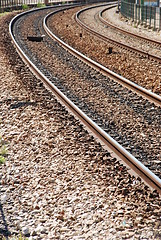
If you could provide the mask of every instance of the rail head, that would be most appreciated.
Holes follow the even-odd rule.
[[[25,13],[21,13],[21,14],[17,16],[13,19],[12,20],[9,25],[9,31],[13,42],[18,52],[23,60],[29,67],[34,74],[43,81],[47,88],[51,90],[60,100],[62,102],[70,109],[72,109],[73,113],[74,114],[79,117],[79,118],[84,124],[84,121],[93,133],[97,134],[104,143],[109,144],[111,145],[113,150],[119,155],[121,155],[126,159],[131,162],[131,164],[135,166],[135,168],[139,170],[140,175],[145,175],[144,180],[149,184],[147,180],[149,178],[151,182],[150,186],[158,190],[158,191],[161,195],[161,179],[160,179],[152,172],[134,157],[126,150],[112,138],[94,122],[84,113],[72,102],[47,78],[32,62],[22,50],[16,41],[12,31],[13,27],[13,26],[18,18],[24,14]],[[50,14],[48,14],[44,20],[43,24],[45,28],[45,31],[51,35],[53,39],[58,39],[48,28],[46,24],[46,22]],[[72,48],[66,44],[61,40],[59,38],[59,41],[67,47],[68,46],[70,50]],[[72,51],[77,51],[73,49]]]

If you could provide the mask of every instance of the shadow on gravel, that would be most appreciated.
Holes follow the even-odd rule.
[[[14,109],[22,107],[32,106],[36,106],[36,102],[18,102],[14,104],[12,104],[10,105],[10,109]]]
[[[3,209],[3,205],[1,203],[0,201],[0,240],[3,239],[4,236],[4,239],[8,239],[8,236],[12,235],[11,234],[8,229],[8,227],[5,217]]]

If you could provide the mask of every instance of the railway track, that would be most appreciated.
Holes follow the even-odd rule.
[[[75,34],[73,29],[68,26],[68,30],[64,25],[64,33],[59,27],[55,27],[55,32],[56,30],[58,35],[60,32],[60,38],[64,35],[70,45],[79,50],[86,55],[113,71],[123,76],[127,79],[131,79],[132,81],[145,88],[160,95],[161,88],[160,90],[160,64],[152,61],[145,57],[143,57],[137,54],[136,55],[129,51],[124,49],[120,49],[120,46],[115,46],[112,42],[104,41],[99,41],[99,37],[90,38],[92,43],[91,47],[85,47],[89,49],[87,50],[82,48],[80,44],[80,40],[78,38],[79,33],[77,28],[75,26]],[[86,12],[80,16],[85,25],[89,25],[93,29],[95,29],[106,36],[106,35],[111,33],[107,28],[101,25],[95,17],[98,13],[101,8],[100,6],[99,10],[94,10],[94,8]],[[108,48],[113,46],[113,50],[112,54],[108,54]],[[69,28],[72,33],[73,37],[69,40]],[[74,38],[78,39],[76,45]],[[80,31],[84,33],[81,26]],[[89,15],[85,13],[91,12]],[[112,36],[115,34],[112,31]],[[147,45],[144,43],[143,47]],[[153,49],[152,45],[150,49]],[[78,44],[79,42],[79,47],[78,49]],[[124,70],[126,66],[126,71]],[[97,45],[100,44],[100,47]],[[72,24],[74,25],[74,21]],[[131,44],[133,43],[131,40]],[[89,34],[88,37],[89,39]],[[119,40],[118,36],[117,37]]]
[[[109,7],[108,7],[100,11],[98,15],[100,21],[104,24],[106,25],[104,26],[109,26],[109,27],[114,29],[118,31],[133,37],[143,41],[147,43],[147,44],[150,43],[159,47],[160,45],[161,47],[161,42],[157,40],[145,37],[138,34],[136,34],[134,33],[121,28],[113,24],[106,20],[104,16],[106,11],[110,10],[110,9],[115,7],[116,6],[111,6]]]
[[[160,239],[160,197],[157,192],[150,189],[143,183],[141,179],[130,174],[124,166],[111,154],[100,145],[83,127],[56,99],[54,95],[44,87],[41,81],[32,74],[16,52],[8,31],[8,24],[15,13],[11,13],[0,18],[1,42],[0,48],[1,78],[1,105],[0,103],[2,136],[8,143],[8,157],[5,164],[0,165],[0,188],[1,196],[0,203],[1,207],[0,216],[0,238],[8,238],[18,236],[20,231],[27,238],[54,239],[90,238],[101,239],[138,239],[143,238]],[[109,107],[115,103],[115,110],[113,116],[118,109],[117,90],[122,95],[119,87],[116,83],[114,94],[107,89],[113,87],[107,83],[111,80],[104,77],[71,56],[58,45],[56,41],[50,40],[42,29],[42,19],[48,11],[40,10],[42,12],[20,18],[18,26],[14,28],[14,36],[28,56],[42,71],[46,69],[45,74],[52,75],[52,81],[72,99],[76,96],[79,101],[81,90],[80,83],[85,83],[83,90],[84,94],[81,108],[87,104],[87,94],[90,98],[91,102],[85,112],[94,106],[96,111],[99,103],[95,101],[89,88],[87,90],[87,79],[93,89],[93,94],[102,96],[102,111],[105,106],[110,121]],[[107,96],[103,95],[103,91],[98,91],[99,84],[95,84],[97,80],[105,84],[101,86],[110,97],[110,105],[104,106],[103,98],[107,100]],[[27,40],[27,36],[41,36],[45,35],[42,42],[34,42]],[[97,116],[95,111],[93,115],[96,121],[102,117]],[[68,11],[64,11],[62,18],[66,19]],[[51,16],[50,23],[57,24]],[[118,124],[112,128],[116,133]],[[123,120],[120,112],[119,119]],[[67,23],[69,28],[71,20]],[[61,18],[56,13],[55,17]],[[74,12],[74,9],[69,11]]]
[[[111,36],[108,36],[104,34],[102,34],[88,26],[80,20],[80,15],[87,11],[91,10],[94,7],[88,7],[79,11],[76,15],[76,20],[83,28],[87,30],[91,33],[97,36],[103,40],[108,41],[115,45],[132,52],[139,55],[147,58],[150,60],[161,62],[161,56],[159,56],[160,50],[160,46],[159,42],[150,40],[148,42],[150,45],[144,49],[142,49],[142,45],[143,43],[138,44],[138,41],[133,47],[131,43],[134,37],[136,38],[136,36],[140,40],[146,42],[147,43],[148,38],[142,38],[137,35],[133,34],[128,34],[128,39],[126,39],[127,31],[121,31],[113,26],[108,24],[112,29],[116,29],[112,34]],[[95,18],[99,19],[101,23],[103,23],[104,24],[106,28],[107,26],[107,21],[106,21],[102,18],[102,14],[104,11],[104,9],[99,12],[98,11]],[[118,30],[124,33],[124,35],[122,35],[124,39],[122,40],[119,33],[119,39],[118,36],[114,36],[117,35],[118,35]],[[151,47],[153,47],[153,52],[154,50],[154,46],[156,47],[156,51],[155,49],[156,54],[152,53],[151,52]],[[132,36],[133,38],[129,37]],[[126,43],[127,41],[128,43],[128,44]],[[111,8],[110,6],[109,9]],[[107,12],[107,7],[106,10]],[[125,34],[126,32],[126,36]]]
[[[159,111],[160,111],[160,110],[159,109]],[[158,113],[159,113],[159,112],[158,111]],[[158,154],[158,156],[159,156],[159,155]],[[158,161],[158,163],[159,163],[159,162]]]
[[[117,81],[130,89],[131,89],[137,93],[138,93],[142,94],[140,95],[146,97],[146,99],[150,100],[155,103],[161,106],[161,97],[158,95],[151,92],[146,89],[141,87],[138,85],[127,79],[122,77],[106,68],[102,65],[95,63],[93,65],[91,60],[90,62],[87,58],[86,62],[89,63],[90,63],[90,65],[95,67],[96,69],[101,70],[101,72],[106,74],[111,77],[116,81]],[[114,42],[121,46],[126,47],[130,50],[134,50],[138,52],[140,55],[140,53],[144,55],[144,53],[147,55],[147,53],[141,51],[137,49],[130,47],[127,45],[123,44],[123,45],[119,43],[120,42],[108,38],[104,36],[93,30],[86,25],[80,21],[79,16],[83,11],[86,11],[86,9],[82,9],[84,10],[80,10],[76,15],[76,20],[80,25],[91,33],[100,38],[104,40],[109,40],[112,42]],[[89,9],[88,7],[87,9]]]
[[[52,34],[46,26],[45,21],[44,23],[44,27],[47,33],[53,38],[53,37],[60,43],[64,46],[73,54],[77,57],[78,57],[85,62],[96,69],[97,70],[98,70],[110,77],[116,81],[122,84],[137,93],[139,93],[147,99],[150,100],[160,106],[161,106],[161,97],[158,95],[151,92],[146,89],[141,87],[125,78],[122,77],[106,68],[102,65],[93,61],[89,58],[82,55],[78,52],[66,45],[58,38]],[[79,14],[80,14],[82,10],[78,13],[77,12],[76,18],[77,22],[78,22],[82,25],[79,20]],[[83,26],[84,28],[90,30],[84,24]],[[101,36],[99,35],[98,35],[99,37]],[[58,11],[59,13],[59,10]],[[91,33],[91,30],[90,31]],[[93,31],[92,32],[93,34]],[[101,37],[102,39],[102,36]]]
[[[137,173],[139,169],[139,175],[144,175],[144,180],[145,180],[154,187],[156,187],[160,193],[160,190],[161,182],[159,178],[150,171],[141,163],[130,154],[123,148],[113,139],[102,129],[96,124],[85,114],[70,100],[55,86],[55,83],[53,83],[53,78],[51,83],[49,70],[43,68],[43,72],[41,67],[37,67],[43,64],[42,63],[38,63],[36,59],[37,65],[36,67],[32,62],[34,58],[32,53],[28,58],[24,52],[24,48],[22,51],[21,46],[25,44],[20,43],[21,47],[20,48],[17,43],[18,41],[19,43],[18,38],[14,39],[13,35],[16,36],[17,29],[20,27],[11,25],[17,21],[17,17],[11,22],[10,27],[10,32],[16,45],[18,51],[21,55],[21,56],[24,60],[30,67],[35,74],[46,84],[48,88],[56,94],[58,98],[61,98],[61,101],[71,110],[72,110],[77,117],[81,118],[81,121],[98,137],[99,135],[100,140],[109,147],[109,143],[111,149],[111,144],[114,152],[120,157],[129,162],[130,160],[130,166],[135,165],[135,170]],[[45,28],[45,30],[57,40],[58,40],[58,38],[51,33],[51,32],[46,25],[46,22],[50,15],[48,15],[44,20],[43,24]],[[66,47],[68,47],[68,51],[76,52],[75,51],[75,50],[65,44],[60,40],[58,41]],[[28,51],[28,46],[25,50],[25,52],[32,52],[30,51],[32,50]],[[86,61],[91,61],[85,57]],[[81,53],[81,58],[85,58],[84,57]],[[40,25],[41,25],[39,21],[41,20],[39,19],[38,21]],[[23,38],[21,35],[21,42]],[[43,73],[48,72],[47,75]],[[20,20],[19,25],[22,20],[18,19]],[[49,44],[46,41],[45,44]],[[32,57],[32,60],[28,59]],[[55,13],[59,11],[58,9]],[[40,32],[37,29],[38,33]],[[27,19],[23,20],[24,21]]]

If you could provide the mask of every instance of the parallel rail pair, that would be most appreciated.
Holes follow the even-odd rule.
[[[157,105],[161,106],[161,96],[158,95],[144,88],[125,78],[113,72],[108,69],[97,63],[96,65],[95,63],[95,68],[97,68],[97,70],[101,70],[102,72],[107,74],[115,80],[127,87],[138,93],[157,104]],[[79,11],[75,16],[75,18],[78,24],[89,32],[98,37],[113,44],[117,44],[117,45],[122,47],[130,51],[132,51],[138,54],[145,56],[154,60],[161,61],[161,58],[157,56],[151,55],[148,53],[139,49],[137,49],[126,44],[120,43],[120,42],[116,40],[105,36],[101,34],[89,27],[81,21],[79,17],[81,14],[83,12],[92,8],[94,7],[92,6],[93,7],[88,7]],[[101,21],[107,24],[108,26],[108,23],[102,18],[102,14],[104,10],[102,10],[99,14]],[[106,10],[111,8],[116,6],[117,5],[113,5],[106,8]],[[149,41],[153,43],[158,43],[158,42],[150,40]],[[139,37],[138,35],[134,35],[135,37]],[[113,24],[112,26],[111,24],[110,26],[114,28]],[[124,31],[124,33],[129,33],[125,31]],[[146,40],[148,41],[147,37]],[[117,28],[118,30],[120,29],[118,28]]]
[[[22,50],[19,46],[15,39],[13,35],[13,26],[18,18],[19,18],[26,13],[22,13],[14,18],[11,22],[9,28],[10,34],[17,50],[20,55],[25,63],[29,66],[31,70],[38,78],[42,80],[45,84],[57,97],[66,107],[72,111],[74,115],[76,115],[91,132],[104,144],[112,149],[118,157],[124,160],[126,164],[133,168],[133,170],[139,174],[149,185],[158,190],[161,195],[161,179],[160,179],[146,167],[140,162],[135,158],[119,144],[113,139],[94,122],[85,114],[72,102],[54,85],[49,80],[30,60]],[[97,63],[88,58],[71,47],[65,43],[52,33],[47,26],[47,22],[48,18],[53,14],[51,13],[45,17],[43,24],[45,30],[50,37],[55,39],[65,48],[70,52],[75,55],[79,58],[87,63],[94,68],[98,69],[102,72],[106,73],[116,79],[119,77],[123,80],[125,79],[116,74]],[[153,97],[157,94],[149,94]],[[145,91],[145,95],[150,92]],[[55,12],[63,11],[61,10]],[[31,11],[36,11],[35,9]],[[141,88],[138,86],[139,90]]]

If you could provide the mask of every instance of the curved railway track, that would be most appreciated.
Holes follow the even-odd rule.
[[[142,48],[132,46],[126,43],[120,41],[120,38],[118,41],[117,39],[113,37],[109,37],[103,34],[102,34],[88,26],[80,20],[80,15],[86,11],[88,11],[95,7],[93,7],[92,5],[92,7],[88,7],[83,9],[76,13],[76,20],[78,24],[89,32],[100,38],[105,41],[107,41],[113,44],[114,45],[118,46],[121,48],[125,49],[138,55],[141,56],[148,58],[149,60],[153,60],[159,62],[160,64],[161,60],[161,56],[155,55],[157,54],[150,53],[150,51],[141,49]],[[103,18],[100,16],[103,10],[96,14],[99,16],[96,18],[100,19],[101,20],[99,21],[104,23]],[[154,46],[154,42],[153,42],[149,40],[150,43],[153,43],[153,47]],[[141,38],[140,38],[141,40],[143,39]],[[161,45],[159,44],[158,44],[159,46]],[[106,25],[107,27],[107,22]],[[155,44],[156,46],[156,41]],[[127,35],[127,32],[126,33]],[[132,34],[131,35],[132,37]],[[136,35],[135,36],[136,38]]]
[[[98,62],[105,66],[111,70],[145,88],[160,95],[161,94],[160,75],[160,64],[154,61],[149,60],[149,59],[133,53],[127,50],[121,48],[110,43],[106,41],[101,41],[100,38],[95,36],[77,25],[73,18],[75,14],[73,10],[73,16],[71,16],[72,11],[69,11],[69,14],[64,14],[64,16],[60,13],[59,15],[61,19],[62,15],[67,21],[71,18],[72,20],[70,21],[73,26],[73,28],[70,27],[70,23],[68,29],[66,26],[60,19],[62,26],[63,24],[63,31],[59,27],[59,20],[57,17],[53,17],[54,21],[58,24],[52,27],[57,34],[61,37],[62,36],[65,38],[69,45],[88,56],[89,58],[93,59]],[[80,16],[83,22],[102,34],[109,35],[113,35],[113,31],[107,29],[98,22],[98,17],[96,20],[96,14],[101,8],[99,6],[99,10],[93,8]],[[88,42],[82,46],[81,47],[81,42],[84,38],[86,34],[87,41],[89,38],[92,46],[88,46],[89,44]],[[108,47],[113,47],[112,54],[109,54]],[[82,37],[78,37],[80,33],[83,33]],[[119,33],[116,37],[119,39]],[[143,47],[147,46],[144,43]],[[69,37],[71,33],[71,39]]]
[[[64,104],[88,127],[100,140],[102,142],[110,148],[129,165],[133,167],[138,174],[146,181],[155,188],[161,193],[161,180],[153,173],[147,168],[139,161],[126,150],[117,142],[112,138],[101,128],[82,111],[68,98],[62,93],[62,89],[60,91],[51,78],[48,68],[45,69],[41,67],[42,64],[36,61],[37,62],[36,66],[35,63],[34,56],[28,48],[22,50],[25,41],[24,41],[22,36],[17,37],[16,32],[21,27],[17,24],[21,24],[22,20],[20,18],[26,16],[31,13],[32,15],[32,11],[29,13],[25,13],[26,15],[22,14],[14,18],[10,24],[10,33],[17,50],[23,59],[30,67],[30,68],[45,84],[60,100]],[[87,62],[91,64],[91,60],[76,51],[56,37],[49,29],[46,23],[51,14],[44,18],[43,25],[46,32],[60,43],[65,47],[71,52],[78,55]],[[100,65],[96,64],[96,68],[100,69]],[[40,19],[42,20],[42,15],[38,21],[41,26]],[[45,44],[48,45],[47,41],[51,41],[46,39]],[[93,60],[91,65],[95,64]],[[155,94],[151,94],[151,96],[155,96]],[[55,13],[59,11],[60,10],[56,10]],[[50,11],[50,7],[49,9],[46,11]],[[39,33],[39,30],[36,31]],[[160,102],[160,97],[159,100]]]
[[[161,46],[161,42],[156,40],[145,37],[131,32],[121,28],[107,21],[103,16],[105,12],[114,7],[116,6],[111,6],[109,7],[108,7],[100,11],[98,15],[99,19],[105,26],[109,26],[109,27],[114,29],[118,31],[133,37],[143,41],[147,43],[150,43],[157,46],[157,45],[160,46]]]
[[[146,89],[125,78],[113,72],[106,68],[102,65],[91,60],[87,58],[86,58],[86,62],[97,69],[111,77],[116,81],[122,84],[137,93],[139,93],[147,99],[150,100],[160,106],[161,106],[161,97],[158,95],[149,91]],[[93,30],[84,24],[79,20],[79,16],[84,10],[85,9],[81,10],[76,14],[76,20],[80,25],[91,33],[99,37],[104,40],[109,40],[109,39]],[[127,46],[127,48],[131,49],[132,48]],[[120,46],[120,44],[117,40],[117,44],[119,44]],[[74,53],[77,55],[78,55],[76,52]],[[110,39],[112,42],[114,41]],[[84,56],[81,58],[84,58],[85,60]],[[80,53],[79,56],[81,57]],[[137,49],[136,51],[138,51]],[[141,51],[140,52],[141,54]]]
[[[72,112],[74,112],[76,116],[80,118],[84,125],[88,127],[91,131],[93,133],[107,146],[114,151],[117,155],[119,157],[128,165],[136,172],[142,175],[142,173],[146,175],[145,179],[148,180],[148,177],[152,179],[153,177],[153,182],[155,182],[154,178],[156,177],[154,176],[152,177],[151,173],[135,158],[130,154],[119,144],[113,139],[89,118],[83,112],[76,108],[76,106],[72,106],[72,103],[68,104],[69,109],[73,108],[72,109]],[[102,72],[108,73],[108,75],[109,75],[119,82],[122,80],[122,82],[126,85],[125,83],[129,84],[131,89],[137,90],[137,92],[141,92],[143,96],[145,96],[149,99],[153,99],[155,103],[159,104],[161,107],[161,97],[155,94],[151,93],[149,95],[149,91],[134,84],[126,79],[121,78],[120,76],[115,74],[115,73],[105,69],[104,67],[88,58],[66,44],[61,40],[54,34],[51,32],[47,26],[47,22],[48,18],[54,13],[50,13],[44,18],[43,25],[45,30],[51,38],[55,39],[66,49],[77,57],[96,69]],[[158,188],[160,192],[161,182],[158,178],[157,182],[159,183],[157,187]],[[154,98],[150,96],[152,96],[153,94]]]
[[[141,96],[145,97],[146,99],[150,100],[160,106],[161,106],[161,97],[158,95],[147,90],[148,89],[142,88],[142,87],[115,73],[106,68],[102,65],[92,60],[79,52],[74,50],[74,49],[67,45],[62,42],[61,40],[51,33],[51,32],[46,26],[46,22],[45,24],[46,18],[44,21],[44,27],[46,31],[50,36],[54,38],[73,54],[77,57],[78,57],[85,62],[90,65],[90,66],[112,78],[113,79],[118,82],[129,88],[129,89],[141,94]],[[89,30],[89,28],[87,27],[79,21],[79,17],[78,17],[82,10],[76,15],[77,23],[78,21],[81,25],[82,26]],[[50,16],[49,14],[47,18]],[[101,36],[99,35],[98,35],[99,37]],[[59,13],[59,10],[58,11]],[[52,16],[52,13],[51,14]],[[91,33],[91,30],[90,31]],[[92,32],[93,34],[93,31]],[[102,36],[101,37],[102,39]]]

